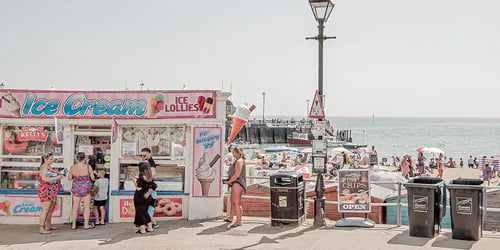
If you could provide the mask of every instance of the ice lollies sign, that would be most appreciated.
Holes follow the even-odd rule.
[[[195,127],[193,131],[194,136],[193,151],[193,170],[192,191],[193,197],[221,197],[221,160],[220,160],[222,152],[222,129],[214,127]]]
[[[0,90],[0,117],[6,117],[13,118],[17,117],[30,118],[113,118],[127,119],[140,118],[215,118],[215,91],[170,91],[166,92],[158,91],[87,91],[80,92],[72,91],[38,91],[16,90]]]

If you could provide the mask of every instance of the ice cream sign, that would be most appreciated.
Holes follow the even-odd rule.
[[[173,118],[215,118],[215,91],[120,91],[87,91],[83,92],[61,91],[36,91],[2,90],[0,94],[0,117],[52,118],[54,117],[63,118]]]
[[[42,207],[38,197],[34,196],[0,196],[0,216],[35,216],[37,217],[41,215]],[[54,209],[53,216],[56,217],[61,217],[61,206],[62,198],[58,198]]]

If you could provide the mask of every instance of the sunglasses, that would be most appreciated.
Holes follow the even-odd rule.
[[[148,156],[146,155],[141,155],[142,158],[146,158]]]

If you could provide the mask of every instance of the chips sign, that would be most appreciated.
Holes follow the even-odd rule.
[[[324,119],[325,117],[323,106],[318,90],[317,92],[316,90],[310,111],[308,116],[309,118]]]
[[[339,182],[338,191],[338,208],[339,212],[343,213],[350,212],[361,212],[367,213],[371,211],[370,200],[371,202],[370,189],[369,174],[369,170],[365,169],[347,169],[338,171],[338,178]]]

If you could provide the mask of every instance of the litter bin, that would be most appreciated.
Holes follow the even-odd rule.
[[[452,236],[453,239],[469,240],[474,240],[476,241],[480,239],[482,234],[482,218],[483,214],[482,210],[483,200],[483,181],[480,179],[453,179],[447,186],[450,193],[451,214]]]
[[[370,164],[377,165],[378,165],[378,155],[375,153],[371,153],[369,157],[370,159]]]
[[[270,176],[270,186],[271,208],[271,226],[278,226],[286,224],[299,224],[305,219],[304,208],[304,202],[305,182],[302,173],[295,171],[284,171],[282,172],[278,172]]]
[[[445,213],[445,209],[446,193],[444,189],[444,184],[442,178],[424,177],[417,177],[409,180],[409,182],[404,184],[405,188],[407,189],[408,201],[409,236],[433,238],[440,229],[441,220]]]

